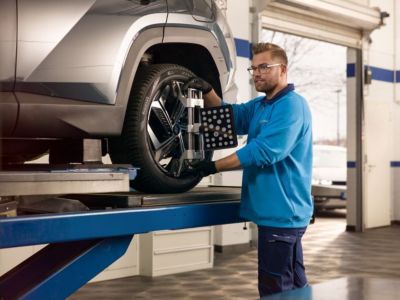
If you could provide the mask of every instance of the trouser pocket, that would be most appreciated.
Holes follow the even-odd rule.
[[[258,255],[259,259],[259,284],[260,296],[266,295],[286,290],[289,290],[293,288],[293,267],[292,263],[293,259],[293,251],[296,241],[296,237],[294,236],[279,234],[261,234],[259,242],[259,251]]]

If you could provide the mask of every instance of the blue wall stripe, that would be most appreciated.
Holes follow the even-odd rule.
[[[372,72],[372,79],[381,81],[390,82],[392,83],[395,82],[394,79],[394,72],[393,70],[389,70],[376,67],[369,66]]]
[[[346,69],[347,73],[347,77],[355,77],[355,64],[353,63],[349,64],[351,63],[347,64],[347,68]]]
[[[251,59],[251,52],[252,54],[251,47],[251,43],[249,43],[249,41],[243,39],[235,38],[234,41],[235,41],[236,51],[237,56]]]
[[[400,82],[400,70],[397,71],[370,66],[372,73],[372,79],[375,80],[387,82]],[[238,38],[234,38],[236,48],[236,52],[237,56],[252,59],[252,51],[251,47],[252,47],[251,43],[247,40]],[[355,77],[355,63],[348,63],[346,69],[347,77]],[[367,68],[369,66],[364,66]]]
[[[347,164],[347,168],[355,168],[356,166],[356,162],[354,161],[348,161]],[[396,167],[396,168],[400,167],[400,161],[391,161],[390,164],[391,167]]]
[[[347,168],[355,168],[356,166],[356,162],[354,161],[348,161],[347,164]],[[400,161],[391,161],[390,164],[391,167],[400,167]]]
[[[354,161],[347,161],[347,168],[356,168],[356,162]]]
[[[393,83],[394,82],[400,82],[400,69],[399,71],[395,71],[376,67],[370,66],[365,66],[365,68],[370,68],[372,72],[372,79],[375,80]],[[352,63],[351,64],[347,64],[347,77],[354,77],[355,75],[355,65],[356,64]],[[396,76],[395,78],[395,74],[396,72]]]

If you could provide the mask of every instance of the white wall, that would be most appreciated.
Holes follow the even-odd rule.
[[[393,116],[393,131],[394,143],[392,161],[392,165],[397,165],[391,168],[392,178],[392,205],[393,209],[392,214],[392,219],[399,221],[400,219],[400,169],[399,165],[400,161],[400,5],[399,1],[394,0],[394,8],[391,14],[394,20],[394,30],[393,34],[394,40],[394,68],[397,72],[397,82],[394,89]]]
[[[241,39],[247,41],[251,41],[251,21],[250,6],[251,0],[243,0],[239,1],[231,0],[227,0],[227,19],[232,31],[233,35],[236,39]],[[245,103],[251,96],[251,87],[249,84],[250,77],[246,69],[249,67],[249,58],[237,56],[237,68],[235,76],[235,81],[238,87],[238,101],[240,102],[244,101]]]
[[[373,70],[373,77],[372,84],[364,86],[364,138],[363,142],[364,158],[363,213],[365,229],[370,228],[389,225],[391,220],[392,193],[391,188],[391,170],[390,165],[393,154],[394,139],[388,137],[393,137],[393,110],[394,88],[393,81],[383,80],[376,77],[380,74],[390,74],[395,69],[394,62],[394,41],[393,37],[394,23],[393,8],[394,4],[394,0],[385,0],[383,1],[370,1],[370,7],[378,6],[382,11],[390,12],[391,17],[384,20],[386,24],[373,32],[370,36],[372,43],[364,43],[363,52],[364,64],[381,69]]]
[[[236,40],[240,40],[239,43],[242,47],[247,45],[251,42],[252,26],[251,24],[252,20],[252,16],[250,12],[251,0],[244,0],[240,1],[228,0],[227,5],[226,16],[234,37]],[[252,96],[252,85],[249,84],[251,78],[247,70],[250,64],[249,56],[238,56],[236,58],[236,63],[235,82],[238,88],[237,99],[224,99],[230,102],[233,100],[237,103],[247,102]],[[242,146],[245,138],[239,138],[239,146],[235,149],[231,149],[216,151],[214,153],[213,159],[216,160],[226,156],[234,152]],[[213,177],[212,182],[217,185],[228,185],[227,182],[230,182],[230,177],[229,180],[223,172],[222,174],[218,174]]]
[[[373,80],[371,85],[366,86],[364,92],[364,99],[365,129],[363,142],[364,146],[364,197],[363,201],[364,211],[364,223],[367,228],[389,225],[391,221],[400,219],[400,96],[400,2],[395,0],[371,0],[368,4],[372,7],[376,6],[389,13],[391,17],[385,18],[385,25],[371,34],[372,44],[364,46],[364,64],[383,69],[389,74],[394,75],[394,82],[389,80]]]
[[[391,16],[385,19],[385,25],[375,31],[370,35],[372,44],[364,43],[363,52],[364,65],[380,68],[374,73],[374,78],[371,84],[364,88],[364,114],[365,118],[363,142],[364,150],[364,161],[363,167],[364,175],[363,206],[364,226],[368,228],[388,225],[392,219],[400,220],[400,168],[400,131],[400,98],[400,83],[395,84],[386,80],[382,80],[376,77],[380,71],[387,72],[400,71],[400,14],[399,1],[393,0],[352,0],[355,2],[372,7],[378,7],[383,11],[387,11]],[[237,1],[229,0],[227,16],[235,37],[251,41],[251,26],[248,25],[251,20],[251,15],[247,13],[251,1]],[[246,58],[238,57],[236,80],[239,88],[239,99],[250,99],[252,87],[249,83],[249,77],[244,70],[249,63]],[[349,225],[355,225],[355,206],[350,205],[350,213],[348,219]],[[354,168],[349,173],[351,180],[355,180]],[[349,141],[350,147],[354,147],[355,141]],[[355,157],[349,157],[348,161],[355,161]],[[355,121],[348,120],[349,127]],[[355,115],[349,112],[349,118]]]
[[[252,16],[250,12],[251,0],[244,0],[238,1],[232,0],[228,0],[226,15],[234,37],[240,40],[241,45],[245,45],[251,43],[252,29]],[[221,246],[225,246],[237,244],[245,244],[249,242],[250,238],[250,230],[243,230],[243,223],[234,224],[215,226],[214,231],[214,244]],[[252,96],[252,85],[249,84],[251,78],[248,73],[247,69],[250,64],[250,60],[248,56],[237,56],[236,60],[237,66],[235,76],[235,81],[238,88],[238,95],[235,103],[247,102]],[[235,171],[231,172],[225,172],[214,175],[212,181],[216,185],[225,185],[241,186],[241,171]],[[227,156],[238,149],[228,149],[215,152],[213,158],[215,160]],[[242,147],[245,138],[239,138],[239,144],[238,148]]]
[[[250,12],[251,0],[245,0],[239,1],[229,0],[227,4],[226,16],[234,37],[237,40],[241,40],[240,44],[242,45],[251,42],[251,38],[252,26],[251,27],[252,18]],[[238,103],[247,102],[252,96],[252,85],[249,84],[251,79],[247,69],[250,65],[249,57],[241,56],[236,56],[236,70],[234,79],[238,89],[237,99],[224,99],[230,102],[234,102]],[[238,149],[226,149],[228,150],[216,151],[213,156],[214,160],[227,156]],[[241,147],[243,140],[239,139],[239,148]],[[224,178],[218,178],[218,184]]]

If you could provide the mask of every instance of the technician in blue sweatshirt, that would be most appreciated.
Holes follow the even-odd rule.
[[[214,162],[202,162],[195,167],[195,171],[204,176],[218,172],[243,168],[242,197],[240,213],[243,218],[253,221],[258,227],[258,288],[261,297],[274,293],[306,286],[307,282],[303,260],[301,239],[306,230],[313,212],[313,204],[311,196],[312,160],[312,127],[310,110],[305,99],[294,91],[294,85],[287,83],[288,60],[285,51],[279,46],[269,43],[260,43],[253,46],[252,66],[248,69],[253,78],[256,90],[267,94],[251,100],[244,104],[233,105],[236,131],[240,135],[248,134],[247,145],[231,155]],[[194,78],[186,85],[202,90],[206,107],[225,105],[209,84],[200,78]]]

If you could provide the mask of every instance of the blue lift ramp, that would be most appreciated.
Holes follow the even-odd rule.
[[[50,213],[9,217],[0,219],[0,248],[6,248],[42,244],[50,244],[13,269],[0,277],[0,299],[64,299],[84,285],[125,253],[134,235],[159,230],[170,230],[244,222],[239,216],[240,194],[240,189],[226,189],[204,188],[178,195],[148,196],[132,193],[128,193],[116,195],[98,195],[99,203],[105,203],[106,209],[64,213]],[[86,204],[95,203],[96,195],[89,195]],[[118,208],[109,208],[112,202],[117,197]],[[77,195],[70,198],[84,197],[84,195]]]

